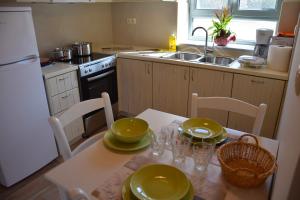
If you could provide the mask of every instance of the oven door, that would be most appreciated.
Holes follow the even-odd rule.
[[[109,94],[110,98],[112,104],[116,103],[118,99],[117,94],[117,81],[116,70],[115,68],[111,68],[111,69],[104,71],[100,73],[94,74],[87,77],[81,78],[81,96],[83,101],[85,100],[97,98],[101,98],[101,94],[102,92],[106,92]]]
[[[109,94],[113,109],[115,115],[117,111],[117,102],[118,98],[117,93],[117,83],[116,68],[111,68],[96,74],[93,74],[89,76],[81,78],[81,97],[82,101],[97,98],[101,98],[101,93],[106,92]],[[99,131],[103,127],[106,125],[106,121],[105,117],[104,108],[99,110],[95,111],[84,116],[83,117],[84,122],[85,134],[83,134],[83,137],[87,137],[94,133]]]

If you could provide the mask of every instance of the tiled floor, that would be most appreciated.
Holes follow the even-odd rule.
[[[3,200],[54,200],[59,199],[58,191],[57,191],[56,187],[45,179],[43,175],[44,174],[51,169],[61,163],[62,163],[62,159],[61,158],[57,158],[46,166],[34,174],[20,182],[8,188],[1,186],[0,187],[0,199]]]

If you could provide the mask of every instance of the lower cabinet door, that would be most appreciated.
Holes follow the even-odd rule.
[[[138,60],[126,59],[119,58],[117,62],[118,90],[118,98],[119,110],[131,115],[136,115],[142,112],[148,108],[152,108],[152,62],[142,61]]]
[[[261,132],[261,135],[265,137],[273,138],[275,132],[281,104],[283,94],[285,85],[284,81],[266,78],[257,77],[245,75],[235,74],[233,84],[232,97],[253,104],[257,106],[262,103],[268,104],[267,110]],[[244,116],[234,113],[229,113],[228,127],[231,128],[251,133],[254,121],[252,118]]]
[[[205,69],[191,68],[190,76],[189,99],[189,117],[191,112],[191,97],[192,93],[197,93],[199,97],[230,97],[231,94],[233,75],[232,73],[218,71],[210,70]],[[198,109],[198,117],[203,117],[212,119],[218,122],[224,126],[227,126],[228,115],[228,111],[224,111],[209,109]]]
[[[189,79],[189,67],[166,64],[158,63],[153,63],[153,107],[158,110],[174,114],[183,116],[187,116],[188,97]]]

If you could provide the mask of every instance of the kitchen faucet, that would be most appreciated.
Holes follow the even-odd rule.
[[[208,31],[203,27],[196,27],[194,30],[193,28],[192,35],[193,36],[196,30],[200,29],[204,30],[206,34],[205,44],[204,51],[204,55],[206,59],[207,55],[207,51],[208,39]]]

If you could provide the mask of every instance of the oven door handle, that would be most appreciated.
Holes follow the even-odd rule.
[[[115,72],[115,70],[111,70],[111,71],[106,72],[102,74],[98,75],[97,76],[88,78],[87,81],[90,82],[95,80],[100,79],[111,74]]]

